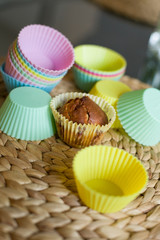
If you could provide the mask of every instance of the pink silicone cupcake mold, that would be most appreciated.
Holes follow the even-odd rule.
[[[36,68],[41,71],[52,76],[58,75],[71,68],[74,62],[74,50],[69,40],[61,33],[55,29],[47,26],[34,24],[33,25],[29,25],[23,28],[20,32],[18,36],[18,46],[22,54],[26,60]]]
[[[10,57],[9,50],[7,56],[6,60],[5,69],[4,67],[5,73],[6,73],[12,77],[18,80],[19,81],[26,83],[27,79],[28,78],[26,78],[17,70],[12,61]]]
[[[33,75],[28,69],[24,67],[17,57],[16,53],[15,52],[13,47],[11,50],[12,55],[14,58],[17,64],[23,71],[26,75],[27,77],[28,75],[27,79],[29,80],[28,76],[29,77],[33,79],[32,82],[35,82],[36,84],[45,85],[52,85],[60,81],[62,79],[55,79],[52,81],[43,80],[42,78],[38,78],[38,77]]]
[[[34,86],[44,87],[46,86],[42,84],[38,84],[34,82],[27,79],[14,65],[11,59],[9,54],[8,53],[5,66],[4,71],[5,69],[5,73],[14,78],[18,81],[20,81],[20,82]],[[50,84],[49,86],[51,86]]]

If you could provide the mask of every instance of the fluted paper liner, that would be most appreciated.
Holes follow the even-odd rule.
[[[55,132],[55,128],[53,116],[49,106],[49,103],[52,97],[47,93],[39,89],[30,87],[20,87],[22,88],[17,88],[11,91],[0,110],[0,129],[5,133],[10,136],[14,137],[18,139],[27,140],[42,140],[53,136]]]
[[[83,149],[78,152],[75,156],[73,162],[73,169],[77,187],[79,195],[83,202],[89,207],[93,209],[102,213],[109,213],[118,211],[125,207],[127,204],[137,197],[139,193],[143,190],[147,183],[147,173],[141,162],[135,157],[124,150],[108,146],[91,146]]]
[[[139,143],[143,145],[150,146],[152,146],[156,144],[160,141],[160,103],[159,105],[160,99],[160,91],[157,89],[153,88],[149,88],[147,89],[143,89],[129,92],[125,93],[119,98],[117,106],[118,114],[120,120],[123,127],[130,137],[132,138]]]
[[[91,145],[98,144],[103,136],[104,133],[108,131],[108,130],[112,125],[115,120],[116,113],[115,112],[114,108],[107,102],[103,99],[89,94],[84,93],[70,92],[71,93],[67,93],[61,94],[52,99],[50,105],[53,113],[57,128],[57,131],[60,138],[66,143],[71,146],[80,148],[83,147]],[[92,124],[78,124],[75,122],[70,121],[57,111],[58,108],[62,106],[70,99],[80,98],[84,96],[87,96],[99,105],[104,112],[105,112],[108,118],[108,124],[102,126],[98,125],[97,126]]]
[[[89,93],[100,97],[104,99],[110,103],[114,108],[116,112],[116,119],[113,125],[112,124],[112,128],[122,128],[122,126],[118,117],[117,112],[117,103],[119,98],[122,94],[126,92],[131,91],[131,89],[125,84],[119,81],[109,80],[105,79],[107,80],[102,80],[97,82],[90,91]]]

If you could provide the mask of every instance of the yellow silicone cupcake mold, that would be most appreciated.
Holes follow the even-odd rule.
[[[113,125],[112,124],[112,128],[122,128],[122,126],[118,117],[117,110],[117,103],[119,98],[123,93],[131,91],[131,89],[125,84],[119,81],[109,80],[105,79],[107,80],[102,80],[97,82],[90,91],[89,93],[95,95],[104,99],[108,102],[115,108],[116,114],[116,119]]]
[[[83,149],[78,152],[75,156],[73,162],[73,169],[77,187],[79,195],[84,204],[93,209],[98,211],[102,213],[106,213],[115,212],[120,210],[125,207],[128,203],[135,199],[145,186],[147,182],[147,173],[141,162],[137,158],[132,155],[121,149],[116,148],[108,146],[91,146]]]

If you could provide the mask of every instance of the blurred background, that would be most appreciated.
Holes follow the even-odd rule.
[[[26,25],[36,23],[48,25],[55,28],[60,31],[70,40],[74,47],[80,44],[96,44],[107,47],[119,52],[121,54],[126,58],[128,65],[126,74],[132,77],[139,77],[139,73],[143,66],[145,61],[149,39],[151,34],[154,30],[156,25],[152,22],[143,21],[143,19],[139,19],[125,15],[122,10],[119,14],[119,12],[115,12],[113,8],[109,8],[103,4],[100,4],[95,1],[85,0],[10,0],[0,0],[0,56],[5,56],[9,46],[17,36],[18,32]]]

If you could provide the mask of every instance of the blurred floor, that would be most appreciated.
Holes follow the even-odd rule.
[[[0,55],[6,55],[9,46],[16,37],[21,28],[26,25],[34,23],[38,23],[48,25],[57,29],[67,36],[74,46],[88,43],[102,45],[117,51],[125,57],[128,64],[126,73],[132,77],[137,77],[139,71],[143,64],[146,53],[148,41],[149,37],[153,30],[151,27],[127,20],[103,10],[91,2],[86,0],[13,0],[0,0]]]

